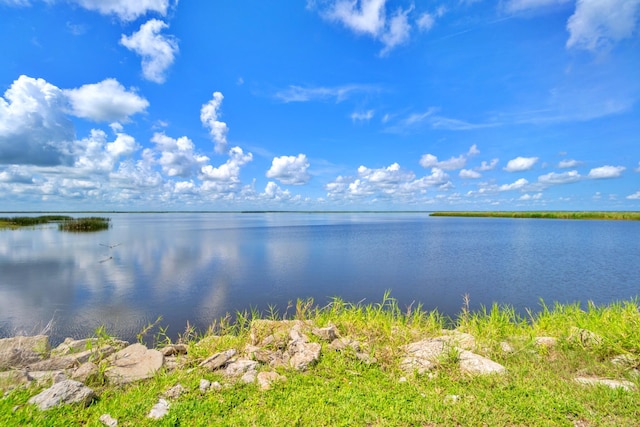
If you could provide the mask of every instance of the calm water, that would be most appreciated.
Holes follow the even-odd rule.
[[[283,314],[289,301],[312,296],[319,305],[336,295],[350,302],[378,302],[388,288],[403,308],[415,301],[452,317],[459,313],[463,294],[469,293],[472,309],[495,302],[514,306],[517,310],[538,309],[542,298],[546,303],[588,301],[603,304],[640,295],[640,222],[459,218],[436,218],[421,214],[112,214],[112,228],[103,232],[83,234],[60,233],[54,225],[36,229],[0,230],[0,334],[37,333],[53,318],[52,341],[57,342],[67,336],[85,337],[103,323],[112,334],[132,341],[144,325],[162,315],[161,323],[173,337],[183,331],[188,321],[201,329],[228,313],[255,307],[264,312],[272,304]]]

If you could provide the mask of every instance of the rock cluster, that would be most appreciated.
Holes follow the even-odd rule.
[[[229,348],[199,360],[187,357],[188,347],[183,344],[171,344],[159,350],[149,349],[141,344],[129,344],[123,341],[91,339],[79,340],[68,339],[52,350],[47,336],[19,337],[0,339],[0,389],[25,384],[54,383],[28,401],[43,410],[59,405],[74,403],[88,405],[97,395],[86,385],[97,379],[118,385],[151,378],[161,369],[170,370],[183,367],[188,362],[195,362],[202,371],[218,373],[232,382],[256,383],[264,391],[287,379],[273,369],[303,371],[313,367],[320,360],[323,341],[327,350],[347,353],[366,364],[378,363],[368,351],[366,345],[347,337],[342,337],[334,324],[320,329],[308,321],[292,320],[254,320],[251,326],[249,344],[241,350]],[[441,336],[420,340],[399,347],[399,366],[408,374],[424,374],[443,364],[455,364],[462,373],[473,375],[504,375],[507,371],[505,367],[477,353],[477,346],[473,336],[456,331],[443,331]],[[178,383],[162,395],[148,413],[149,418],[160,419],[170,411],[171,401],[190,391]],[[631,382],[597,378],[577,377],[576,382],[587,385],[596,385],[633,390],[635,385]],[[603,342],[600,337],[586,330],[574,329],[569,339],[582,346],[598,346]],[[640,360],[627,356],[617,356],[612,363],[635,369],[640,365]],[[221,384],[202,378],[196,392],[203,393],[224,388]],[[558,340],[552,337],[539,337],[534,340],[536,345],[547,350],[553,348]],[[103,425],[116,426],[118,421],[105,413],[100,419]],[[506,354],[515,351],[509,343],[503,342],[499,346]],[[456,403],[458,396],[447,397],[449,403]],[[403,376],[400,381],[407,382]]]

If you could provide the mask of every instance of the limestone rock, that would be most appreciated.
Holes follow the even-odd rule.
[[[48,336],[44,335],[38,335],[34,336],[20,336],[9,338],[0,339],[0,371],[7,370],[11,368],[21,368],[41,360],[47,357],[50,351],[50,345]]]
[[[177,399],[179,396],[187,390],[180,384],[177,384],[171,388],[164,393],[163,396],[168,399]]]
[[[86,406],[96,397],[94,391],[78,381],[70,380],[65,380],[54,385],[29,399],[29,403],[37,405],[42,410],[46,410],[58,405],[76,403],[80,403]]]
[[[97,365],[91,362],[86,362],[78,367],[71,375],[71,379],[85,383],[91,379],[97,377],[99,373],[99,369]]]
[[[0,372],[0,390],[11,389],[19,385],[26,384],[33,380],[29,376],[27,370],[11,370],[4,372]]]
[[[540,347],[549,348],[555,347],[557,343],[557,339],[554,337],[536,337],[535,340],[535,344]]]
[[[445,330],[443,335],[439,337],[435,338],[444,342],[448,344],[452,347],[457,347],[466,350],[472,350],[475,348],[476,344],[475,338],[470,334],[461,332],[456,330]]]
[[[241,376],[245,373],[251,371],[256,371],[258,364],[256,361],[248,359],[238,359],[228,364],[224,371],[224,375],[232,377],[237,377]]]
[[[212,371],[218,369],[226,364],[236,353],[236,349],[230,349],[223,352],[217,353],[201,362],[198,366],[206,368]]]
[[[150,378],[163,366],[164,360],[163,354],[156,350],[148,349],[143,344],[133,344],[123,349],[109,357],[111,365],[105,373],[109,380],[117,384],[123,384],[144,379]]]
[[[164,417],[168,413],[170,405],[165,399],[160,398],[158,402],[154,405],[147,416],[148,418],[155,419],[160,419]]]
[[[502,374],[506,373],[506,368],[503,366],[489,359],[466,350],[460,351],[459,360],[459,364],[461,372],[479,375],[496,374]]]
[[[201,379],[199,383],[199,389],[201,393],[206,393],[204,392],[208,391],[211,386],[211,382],[209,380],[205,379]]]
[[[640,358],[631,354],[622,354],[615,357],[611,359],[611,363],[618,366],[621,366],[625,368],[632,369],[640,366]]]
[[[603,343],[603,338],[597,334],[589,330],[575,327],[572,327],[570,333],[568,340],[572,342],[577,343],[587,348],[599,346]]]
[[[347,338],[339,338],[332,341],[330,345],[331,349],[339,351],[342,351],[348,348],[352,349],[356,352],[361,352],[361,346],[359,341],[354,340]]]
[[[182,355],[187,354],[187,350],[188,350],[187,346],[184,344],[172,344],[165,347],[164,347],[160,350],[164,356]]]
[[[411,372],[416,371],[419,375],[436,367],[438,359],[449,345],[439,339],[427,339],[405,345],[400,348],[406,353],[406,357],[401,361],[400,366],[405,372]]]
[[[317,343],[310,343],[297,341],[289,347],[288,352],[290,356],[289,361],[289,365],[293,368],[300,371],[304,371],[310,366],[314,364],[319,360],[321,349],[321,345]]]
[[[277,381],[283,381],[287,378],[275,372],[260,372],[257,376],[257,380],[258,384],[262,390],[267,390],[271,388],[271,384]]]
[[[104,425],[107,427],[115,427],[118,425],[118,421],[110,416],[109,414],[104,414],[100,416],[99,421]]]
[[[323,328],[313,328],[312,333],[319,338],[330,343],[339,338],[339,334],[337,329],[335,325],[332,324],[328,326]]]
[[[623,380],[615,380],[599,378],[577,377],[576,376],[575,381],[584,385],[602,385],[613,389],[620,388],[628,391],[632,391],[636,389],[635,383],[629,381]]]

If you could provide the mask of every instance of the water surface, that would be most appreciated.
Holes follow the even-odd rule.
[[[397,213],[319,214],[242,214],[232,213],[155,214],[111,214],[112,228],[102,232],[82,234],[60,232],[55,225],[38,228],[0,231],[0,335],[38,332],[53,318],[52,341],[57,342],[68,336],[85,337],[104,324],[109,332],[132,341],[143,326],[160,316],[172,338],[184,330],[187,321],[201,329],[228,313],[253,307],[263,311],[273,305],[282,313],[298,298],[313,297],[318,304],[325,304],[335,295],[351,302],[378,303],[387,289],[404,307],[418,303],[452,317],[459,313],[464,293],[470,296],[472,310],[495,302],[513,306],[519,311],[540,309],[540,299],[550,304],[592,301],[599,305],[640,295],[640,222],[478,218],[437,218],[422,214]]]

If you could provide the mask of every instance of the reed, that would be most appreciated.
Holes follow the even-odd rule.
[[[500,218],[529,218],[552,219],[598,220],[640,220],[640,212],[624,211],[612,212],[614,211],[442,211],[430,213],[430,216],[443,217],[477,217]]]

